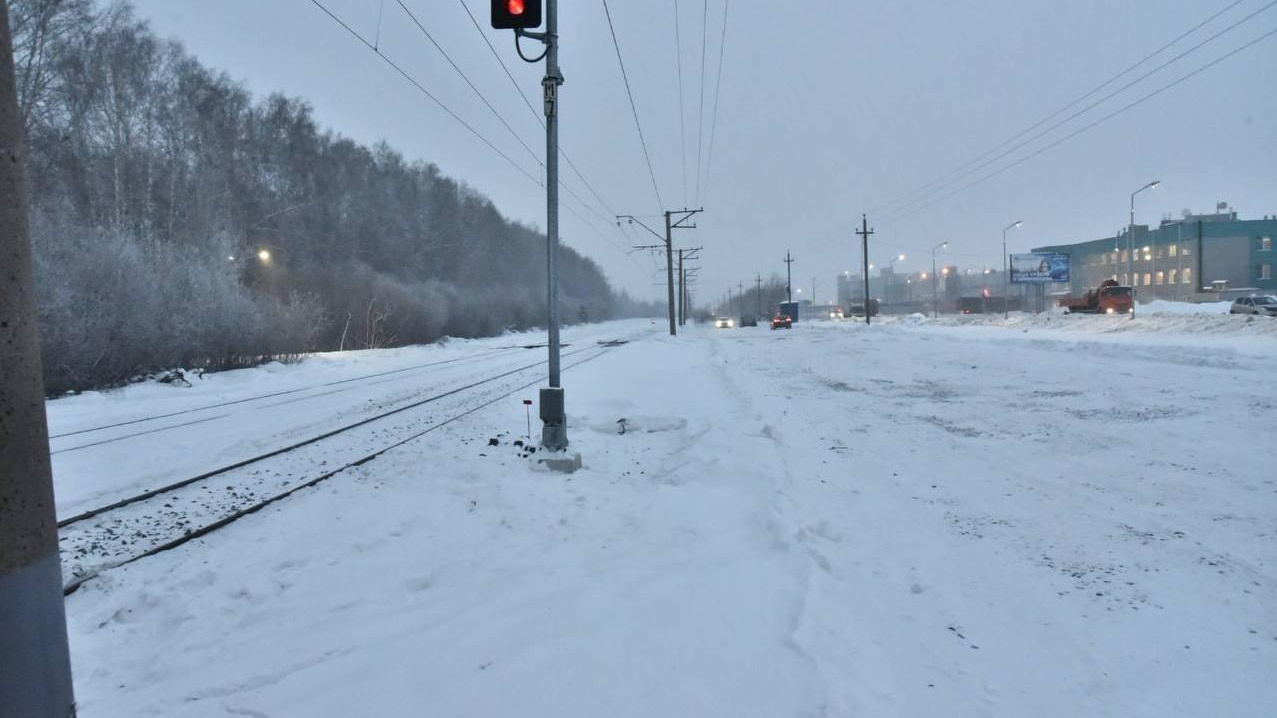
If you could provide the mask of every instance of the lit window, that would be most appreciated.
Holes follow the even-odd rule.
[[[1140,282],[1140,276],[1137,272],[1133,276],[1132,286],[1139,286]]]
[[[1164,271],[1158,271],[1155,277],[1155,281],[1158,286],[1164,284]]]
[[[1181,249],[1181,254],[1185,256],[1191,256],[1192,252],[1191,244],[1185,243]]]
[[[1268,280],[1272,279],[1272,264],[1263,264],[1260,268],[1260,274],[1259,279],[1264,280]]]
[[[1168,277],[1168,284],[1176,284],[1178,279],[1178,271],[1174,269],[1169,270]]]
[[[1120,257],[1121,257],[1120,262],[1124,263],[1128,262],[1129,250],[1122,250]]]
[[[1272,236],[1260,237],[1260,251],[1271,251],[1272,247]]]
[[[1170,257],[1176,257],[1178,253],[1178,244],[1173,244],[1168,246],[1167,251],[1167,255]]]
[[[1143,285],[1148,286],[1152,284],[1151,279],[1151,273],[1145,272],[1143,278]]]
[[[1183,273],[1182,284],[1192,284],[1192,268],[1184,268]]]

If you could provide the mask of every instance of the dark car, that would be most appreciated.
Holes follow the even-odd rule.
[[[771,330],[782,329],[792,329],[792,317],[786,314],[778,314],[771,320]]]
[[[742,315],[739,320],[738,326],[743,327],[757,327],[757,318],[752,315]]]

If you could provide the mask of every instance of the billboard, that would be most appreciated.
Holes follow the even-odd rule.
[[[1010,282],[1032,284],[1057,283],[1070,283],[1070,255],[1066,253],[1029,253],[1010,255]]]

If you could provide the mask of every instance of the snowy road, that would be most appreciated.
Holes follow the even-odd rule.
[[[522,406],[494,406],[208,537],[101,577],[68,599],[78,694],[84,716],[846,716],[1268,716],[1277,699],[1277,503],[1277,343],[1271,333],[1108,333],[1102,317],[1056,330],[1037,327],[829,324],[800,326],[791,331],[693,329],[678,339],[650,338],[565,373],[573,440],[587,467],[569,477],[545,472],[509,443],[522,431]]]

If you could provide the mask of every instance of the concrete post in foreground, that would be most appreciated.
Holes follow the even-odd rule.
[[[34,272],[28,226],[22,157],[23,131],[18,111],[7,0],[0,0],[0,714],[17,718],[66,718],[75,714],[67,638],[38,339]]]

